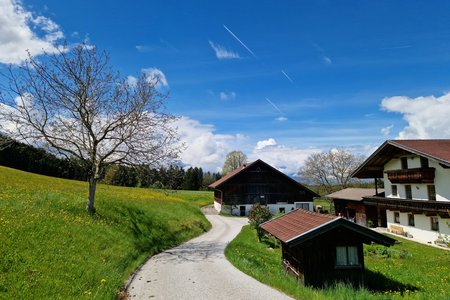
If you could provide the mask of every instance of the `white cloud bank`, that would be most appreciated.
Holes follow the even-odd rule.
[[[185,144],[186,149],[181,153],[180,158],[183,163],[188,166],[193,166],[202,167],[204,171],[209,171],[216,172],[220,171],[225,159],[226,154],[234,150],[241,150],[244,146],[245,136],[241,134],[218,134],[214,133],[215,129],[214,125],[203,124],[196,120],[183,116],[174,124],[178,127],[178,132],[181,142]]]
[[[431,96],[426,96],[414,98],[410,98],[405,96],[399,96],[384,98],[381,103],[381,108],[389,112],[394,112],[401,113],[404,120],[409,124],[399,133],[398,138],[403,139],[417,139],[450,138],[450,92],[439,97]]]
[[[308,156],[314,153],[322,152],[322,150],[317,148],[306,148],[290,147],[278,144],[274,138],[268,138],[270,139],[258,141],[250,157],[252,160],[257,159],[261,159],[289,176],[296,175]]]
[[[0,63],[9,64],[21,64],[27,57],[27,50],[34,55],[39,55],[46,51],[50,53],[57,52],[56,42],[65,37],[59,26],[51,20],[43,16],[36,16],[31,12],[26,10],[20,1],[10,0],[0,0],[1,13],[0,14]]]

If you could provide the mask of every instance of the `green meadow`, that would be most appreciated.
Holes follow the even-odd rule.
[[[260,281],[273,287],[297,299],[450,299],[450,251],[440,249],[395,237],[401,243],[388,248],[376,245],[364,245],[365,259],[365,288],[356,290],[344,284],[340,284],[322,289],[317,289],[306,287],[300,287],[294,278],[284,273],[281,266],[281,248],[277,246],[276,239],[265,239],[265,242],[259,243],[255,230],[246,225],[241,232],[226,248],[225,254],[232,264],[244,272]]]
[[[97,215],[90,215],[84,210],[87,193],[87,183],[48,177],[0,167],[0,299],[114,299],[130,274],[151,255],[181,243],[208,230],[210,225],[198,208],[212,202],[212,192],[169,191],[119,187],[103,185],[98,185],[96,201]]]

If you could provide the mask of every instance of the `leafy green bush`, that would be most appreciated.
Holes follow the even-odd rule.
[[[257,230],[258,238],[260,242],[262,237],[264,235],[264,231],[261,229],[259,225],[271,219],[271,215],[268,207],[262,206],[258,203],[252,206],[249,212],[249,222],[251,227]]]
[[[392,249],[384,246],[373,244],[364,248],[364,255],[367,256],[376,256],[380,258],[388,258],[405,259],[409,257],[411,257],[411,255],[408,251],[404,250]]]

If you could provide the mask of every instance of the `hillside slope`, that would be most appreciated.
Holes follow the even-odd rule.
[[[103,185],[98,186],[96,204],[98,213],[93,217],[84,211],[88,183],[43,176],[24,172],[0,166],[0,299],[77,299],[83,296],[99,299],[113,299],[124,281],[132,271],[150,255],[185,241],[209,229],[210,225],[201,213],[198,207],[212,202],[212,194],[208,192],[160,192],[148,189],[126,188]]]

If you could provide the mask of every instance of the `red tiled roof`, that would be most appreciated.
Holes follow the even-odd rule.
[[[408,148],[415,152],[419,152],[427,156],[450,163],[450,139],[441,139],[439,140],[394,140],[390,141],[392,145],[398,144]]]
[[[415,154],[430,159],[434,160],[443,165],[450,166],[450,139],[436,139],[432,140],[428,139],[429,140],[388,140],[385,142],[371,155],[353,172],[352,177],[363,178],[382,178],[384,165],[395,156],[404,155],[405,152]]]
[[[285,243],[291,239],[297,237],[325,224],[332,222],[341,217],[339,217],[317,213],[301,209],[297,209],[262,224],[261,227],[262,228],[280,240]]]
[[[260,227],[280,240],[289,246],[296,246],[332,230],[339,227],[345,228],[357,234],[364,243],[375,242],[387,246],[393,245],[396,241],[389,237],[365,227],[354,223],[343,218],[329,215],[321,214],[301,209],[297,209],[279,217],[268,221],[260,225]]]

